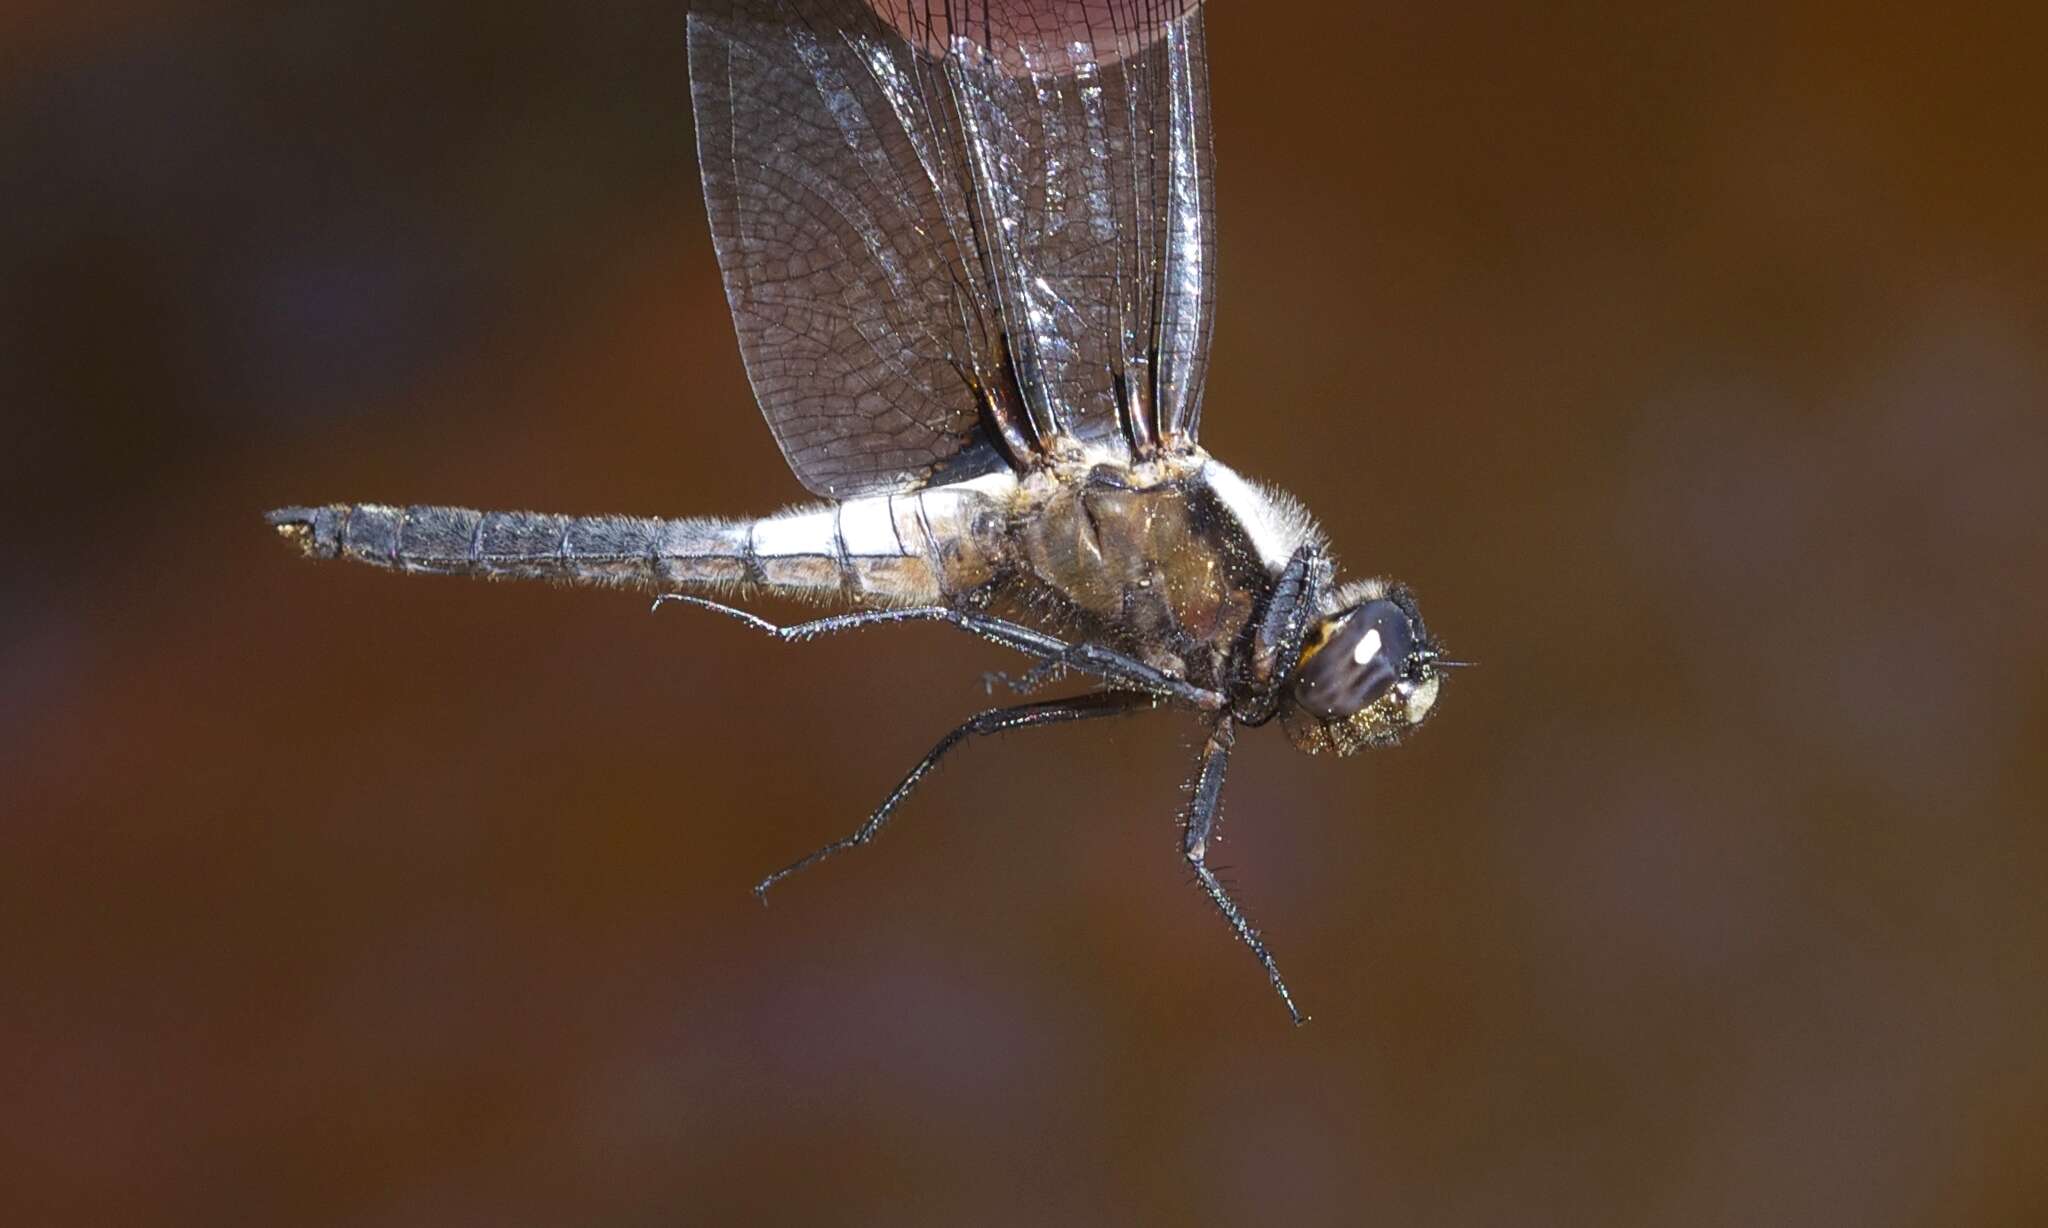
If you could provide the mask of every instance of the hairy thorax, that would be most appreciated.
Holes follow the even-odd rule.
[[[1193,451],[1138,465],[1086,457],[1029,474],[1020,486],[1009,528],[1020,600],[1081,638],[1107,643],[1206,687],[1217,684],[1272,579],[1236,517],[1202,478],[1206,455]]]

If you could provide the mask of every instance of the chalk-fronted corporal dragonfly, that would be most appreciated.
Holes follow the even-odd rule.
[[[1029,691],[1069,674],[1092,680],[1084,693],[986,710],[944,736],[855,831],[762,880],[760,894],[796,870],[870,841],[947,752],[970,737],[1169,707],[1196,714],[1205,735],[1184,809],[1182,854],[1200,886],[1259,962],[1295,1021],[1304,1020],[1262,938],[1208,864],[1225,770],[1238,729],[1278,721],[1301,750],[1343,755],[1396,741],[1431,714],[1447,667],[1406,589],[1381,578],[1339,583],[1325,539],[1298,502],[1213,460],[1198,443],[1215,283],[1212,153],[1204,33],[1195,0],[726,0],[696,5],[687,25],[699,158],[713,237],[751,386],[794,475],[823,502],[758,519],[647,519],[343,503],[272,511],[269,522],[308,553],[411,572],[538,579],[637,588],[738,619],[785,642],[896,622],[944,622],[1035,660],[1014,686]],[[843,613],[780,626],[734,605],[760,593],[837,602]]]

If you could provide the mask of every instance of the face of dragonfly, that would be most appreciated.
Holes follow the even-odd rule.
[[[1312,630],[1291,680],[1281,715],[1284,728],[1296,746],[1306,752],[1348,755],[1366,747],[1393,744],[1422,723],[1434,709],[1441,683],[1440,658],[1407,591],[1375,584],[1339,598],[1340,609],[1322,619]]]

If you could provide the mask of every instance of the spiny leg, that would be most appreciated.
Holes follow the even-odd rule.
[[[978,715],[952,730],[934,746],[854,832],[765,877],[753,890],[765,905],[767,891],[781,880],[834,854],[871,842],[896,809],[949,751],[970,736],[1002,733],[1018,729],[1122,714],[1157,706],[1159,698],[1139,691],[1104,691],[1068,698],[991,710]]]
[[[997,685],[1002,685],[1014,693],[1028,694],[1062,677],[1069,667],[1066,661],[1057,658],[1036,661],[1024,674],[1014,676],[1006,672],[996,671],[983,674],[983,682],[986,692],[991,693]]]
[[[790,625],[778,625],[742,609],[694,595],[670,593],[655,598],[654,609],[671,602],[709,610],[736,619],[783,642],[799,642],[824,635],[876,625],[921,621],[942,622],[1047,662],[1056,661],[1104,679],[1125,683],[1204,711],[1220,711],[1227,702],[1225,694],[1203,688],[1115,650],[1093,644],[1071,645],[1044,632],[988,615],[939,606],[895,608],[835,615]]]
[[[1297,1006],[1261,936],[1206,864],[1208,843],[1215,824],[1228,757],[1234,741],[1233,721],[1227,716],[1217,723],[1205,746],[1198,774],[1190,795],[1183,846],[1184,855],[1202,887],[1236,934],[1258,959],[1296,1026],[1309,1021]]]
[[[1250,662],[1253,681],[1261,683],[1257,690],[1261,697],[1234,712],[1248,725],[1260,725],[1273,716],[1286,690],[1280,683],[1296,666],[1316,612],[1316,603],[1329,586],[1334,566],[1321,547],[1312,544],[1299,547],[1276,581],[1266,607],[1256,627]]]

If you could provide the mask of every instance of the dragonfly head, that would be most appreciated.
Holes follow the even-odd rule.
[[[1334,600],[1335,609],[1313,626],[1291,677],[1281,717],[1290,738],[1304,752],[1348,755],[1366,747],[1394,744],[1429,716],[1438,698],[1443,670],[1468,663],[1445,661],[1430,637],[1407,589],[1377,579],[1346,586]]]

